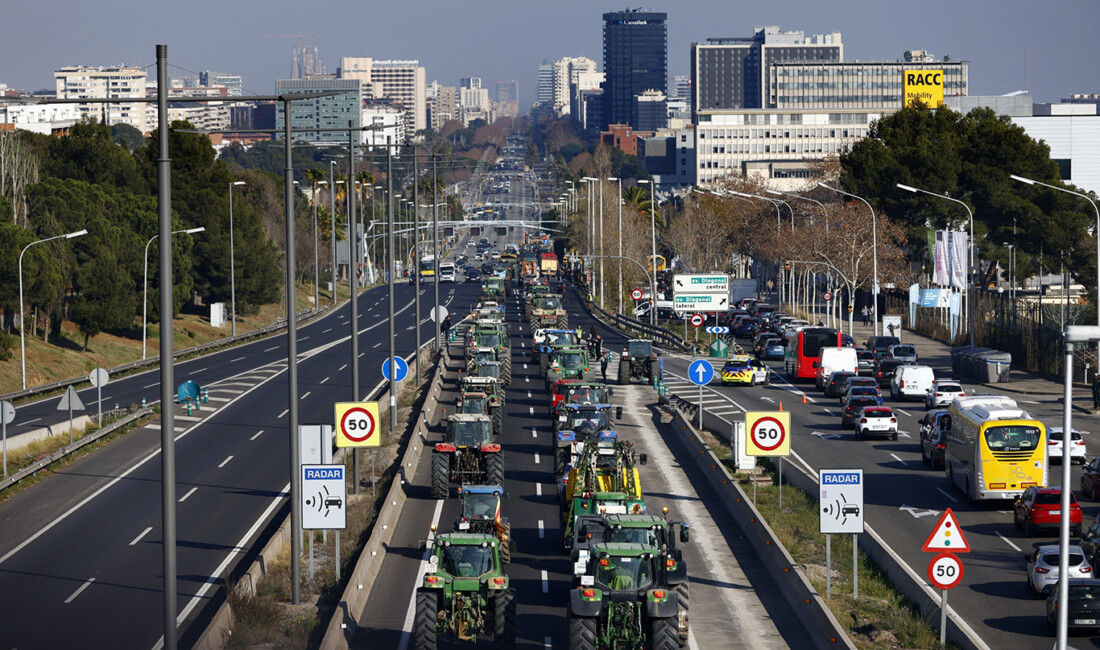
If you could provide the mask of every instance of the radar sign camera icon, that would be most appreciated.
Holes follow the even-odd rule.
[[[322,517],[328,517],[330,509],[339,509],[343,507],[343,498],[339,495],[329,494],[327,486],[324,486],[315,494],[306,497],[305,503],[306,507],[316,510]]]

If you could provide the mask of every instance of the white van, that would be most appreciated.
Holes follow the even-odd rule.
[[[934,370],[928,366],[918,365],[899,365],[895,371],[891,384],[891,396],[895,399],[924,399],[935,381]]]
[[[816,364],[816,375],[815,382],[818,389],[822,390],[826,382],[834,372],[858,372],[858,356],[854,347],[823,347],[820,353],[820,359]]]
[[[439,275],[439,282],[456,282],[456,266],[452,263],[442,263],[438,265]]]

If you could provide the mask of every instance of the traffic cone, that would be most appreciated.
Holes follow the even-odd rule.
[[[804,392],[802,395],[802,403],[804,404],[808,403],[807,402],[806,394]]]
[[[783,411],[783,407],[782,402],[780,399],[778,409],[779,411]]]

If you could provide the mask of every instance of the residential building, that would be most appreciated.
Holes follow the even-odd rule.
[[[677,75],[673,76],[669,84],[669,90],[668,97],[670,101],[677,100],[683,100],[690,110],[693,95],[692,90],[691,75]]]
[[[425,68],[419,65],[418,60],[376,60],[369,57],[342,57],[338,77],[342,79],[356,79],[361,83],[363,98],[373,100],[387,100],[401,105],[406,113],[405,123],[407,132],[411,136],[416,132],[429,127]]]
[[[243,94],[243,81],[242,76],[210,71],[204,71],[199,74],[199,84],[208,87],[226,87],[228,96],[235,97],[241,97]]]
[[[581,127],[585,130],[586,139],[590,144],[595,142],[599,139],[600,128],[603,121],[603,113],[604,103],[601,88],[591,90],[580,90],[577,94],[577,110],[575,114],[579,119]]]
[[[634,98],[646,90],[666,91],[667,67],[667,13],[628,9],[603,14],[603,67],[605,78],[603,87],[604,93],[603,127],[614,124],[631,124],[634,111]]]
[[[460,96],[461,118],[465,127],[477,119],[481,119],[491,123],[491,105],[488,90],[478,87],[464,87],[459,90]]]
[[[666,128],[668,119],[667,110],[667,98],[665,94],[656,90],[647,90],[635,97],[634,111],[632,122],[638,131],[649,131],[654,132],[660,129]]]
[[[381,146],[390,143],[400,143],[406,141],[405,120],[406,116],[403,107],[381,102],[369,102],[363,105],[361,116],[361,123],[365,126],[375,126],[377,130],[363,131],[363,144],[367,146]]]
[[[0,98],[0,131],[6,131],[18,129],[46,135],[65,132],[81,119],[77,104],[32,104],[16,103],[6,104]]]
[[[579,71],[573,77],[570,87],[570,114],[574,120],[584,125],[585,121],[584,109],[580,102],[581,93],[585,91],[599,91],[605,80],[605,74],[592,69]]]
[[[114,98],[142,98],[146,96],[147,74],[145,68],[121,66],[97,67],[93,66],[68,66],[54,71],[57,99]],[[103,104],[76,104],[79,117],[89,116],[98,119],[104,119],[109,124],[127,124],[136,128],[143,133],[148,133],[151,128],[146,121],[146,105],[133,103]]]
[[[311,78],[284,80],[276,80],[275,91],[314,92],[336,91],[340,94],[314,98],[309,100],[291,102],[291,129],[303,129],[300,134],[295,134],[295,139],[319,144],[332,143],[342,144],[348,142],[348,133],[340,131],[311,132],[303,130],[324,128],[345,129],[349,127],[358,128],[361,123],[361,108],[363,104],[363,94],[360,81],[356,79],[333,78],[329,76]],[[278,101],[276,109],[276,125],[280,139],[285,122],[283,103]]]
[[[446,122],[461,119],[459,97],[459,89],[452,86],[442,86],[434,81],[429,90],[431,95],[430,106],[431,120],[430,124],[432,129],[440,130]]]
[[[571,110],[571,101],[572,89],[581,75],[588,75],[596,72],[597,68],[596,62],[586,57],[565,57],[553,63],[553,92],[552,107],[557,114],[562,115],[569,114]]]
[[[653,132],[643,132],[635,130],[630,124],[613,124],[605,131],[600,131],[600,144],[619,148],[624,154],[638,156],[638,143],[640,139],[653,136]]]

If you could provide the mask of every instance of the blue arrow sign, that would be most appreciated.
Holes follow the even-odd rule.
[[[689,378],[692,383],[699,385],[704,385],[709,383],[714,377],[714,368],[707,360],[699,359],[690,364],[688,372]]]
[[[382,368],[382,372],[383,378],[399,382],[404,380],[408,373],[408,364],[402,357],[394,357],[396,369],[396,377],[391,377],[390,368],[390,360],[388,357],[383,361]]]
[[[725,326],[709,326],[705,328],[707,333],[716,334],[726,334],[729,332],[729,328]]]

